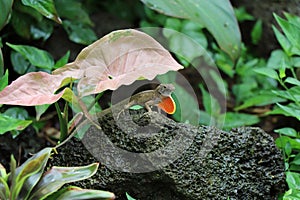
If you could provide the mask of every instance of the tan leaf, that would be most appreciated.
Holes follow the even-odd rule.
[[[33,72],[24,75],[20,77],[5,88],[0,92],[0,104],[22,105],[26,106],[30,106],[46,104],[51,104],[55,102],[62,97],[64,91],[57,94],[54,94],[59,87],[63,77],[49,74],[44,72]]]
[[[99,93],[108,89],[114,90],[123,85],[128,85],[140,78],[151,79],[160,74],[163,74],[171,70],[177,71],[183,67],[174,60],[169,52],[165,49],[155,40],[153,38],[142,32],[131,29],[121,30],[110,33],[81,51],[74,62],[67,65],[54,71],[53,74],[60,75],[64,77],[71,77],[80,80],[78,84],[78,90],[81,96],[92,94]]]

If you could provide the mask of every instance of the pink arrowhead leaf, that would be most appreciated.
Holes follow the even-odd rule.
[[[155,40],[153,38],[142,32],[131,29],[121,30],[110,33],[81,51],[74,62],[67,65],[54,71],[53,74],[60,75],[64,77],[71,77],[80,80],[78,84],[78,90],[81,96],[85,96],[91,94],[99,93],[108,89],[114,90],[123,85],[128,85],[141,78],[149,79],[150,80],[159,74],[163,74],[171,70],[175,71],[184,68],[174,60],[169,52],[165,49]]]
[[[62,97],[64,91],[57,94],[54,93],[60,86],[63,77],[49,74],[44,72],[33,72],[24,75],[20,77],[5,88],[0,92],[0,104],[22,105],[26,106],[30,106],[46,104],[51,104],[55,102]]]

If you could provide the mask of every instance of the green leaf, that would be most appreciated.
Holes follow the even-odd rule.
[[[284,82],[299,86],[300,86],[300,81],[294,78],[290,77],[288,77]]]
[[[32,121],[30,120],[22,120],[7,116],[7,115],[0,114],[0,134],[4,134],[6,132],[14,130],[22,130],[24,129],[32,123]]]
[[[34,189],[31,196],[30,195],[30,200],[37,199],[41,199],[45,198],[51,194],[55,192],[60,188],[66,183],[70,183],[76,181],[82,180],[90,177],[96,173],[99,163],[95,163],[90,165],[79,167],[53,167],[48,171],[46,173],[41,179]]]
[[[0,177],[0,199],[9,199],[10,194],[10,190],[6,180],[3,179],[5,178]]]
[[[167,18],[166,23],[165,21],[165,26],[163,27],[171,29],[178,31],[180,31],[182,26],[182,23],[180,19],[174,18]]]
[[[70,51],[66,51],[68,52],[55,63],[54,69],[57,69],[67,64],[70,56]]]
[[[288,55],[290,56],[293,55],[292,48],[292,46],[288,39],[274,26],[272,26],[273,30],[273,32],[274,32],[277,39],[277,40],[283,49],[287,54]]]
[[[277,95],[278,96],[289,100],[296,101],[298,100],[296,99],[300,99],[300,87],[296,86],[295,86],[293,87],[292,87],[287,90],[273,90],[271,91],[272,93]]]
[[[195,40],[193,40],[193,38],[188,37],[184,34],[170,29],[164,29],[163,32],[164,35],[168,36],[169,46],[170,50],[175,53],[178,58],[184,59],[190,63],[196,58],[204,54],[204,47]],[[203,38],[201,35],[199,38]]]
[[[287,116],[291,116],[297,118],[299,121],[300,119],[300,111],[299,107],[295,106],[297,107],[295,108],[294,104],[290,104],[286,106],[284,105],[279,104],[277,103],[278,106],[287,113]]]
[[[300,190],[300,175],[299,173],[291,172],[286,172],[286,180],[288,185],[290,189],[295,189]]]
[[[10,18],[13,2],[13,0],[0,0],[0,6],[1,10],[0,17],[0,30],[8,23]]]
[[[0,79],[0,91],[2,91],[8,84],[8,71],[7,69],[4,75],[4,77],[3,75]]]
[[[2,53],[1,46],[0,48],[0,77],[1,79],[4,73],[4,62]],[[1,37],[0,39],[0,45],[1,45]]]
[[[199,85],[200,88],[202,93],[203,102],[204,108],[206,112],[213,116],[217,116],[220,115],[221,110],[219,102],[211,95],[204,89],[203,85]]]
[[[38,121],[40,119],[41,115],[45,113],[47,109],[52,105],[50,104],[45,104],[41,105],[35,106],[36,116],[36,120]]]
[[[88,14],[83,8],[84,6],[82,2],[75,0],[57,0],[59,1],[55,1],[55,3],[57,10],[58,14],[63,18],[69,19],[70,21],[79,22],[86,25],[91,26],[93,25],[93,23],[90,18]]]
[[[251,32],[251,35],[252,43],[256,45],[257,44],[258,44],[261,38],[262,34],[262,20],[258,20],[255,24]]]
[[[91,199],[106,200],[110,200],[115,199],[115,195],[113,193],[105,191],[98,190],[84,189],[78,188],[72,187],[74,188],[71,188],[67,191],[63,193],[63,194],[56,198],[58,200],[68,200],[72,199],[81,200]]]
[[[274,132],[288,136],[293,137],[297,137],[297,132],[296,130],[292,128],[286,127],[287,128],[283,128],[274,130]]]
[[[13,11],[12,14],[11,20],[11,24],[17,34],[24,38],[29,40],[31,38],[30,25],[31,24],[33,23],[33,19],[29,17],[26,14],[15,11]]]
[[[269,105],[275,103],[288,101],[283,97],[274,96],[273,92],[263,91],[259,93],[258,94],[254,94],[253,97],[248,98],[244,101],[242,105],[236,107],[234,110],[237,111],[253,106],[262,106]]]
[[[291,164],[300,165],[300,153],[298,153],[295,157],[291,163]]]
[[[280,68],[282,64],[284,59],[284,63],[285,61],[286,65],[290,65],[288,56],[285,53],[285,52],[279,49],[277,50],[275,50],[271,52],[271,55],[268,60],[267,64],[267,68],[276,69],[280,69]]]
[[[69,187],[65,187],[54,193],[46,198],[45,200],[67,200],[74,199],[78,200],[85,199],[93,199],[106,200],[110,200],[115,199],[115,195],[113,193],[105,191],[98,190],[84,189],[74,186],[67,186]]]
[[[273,69],[267,68],[257,68],[259,69],[254,69],[255,72],[266,76],[270,78],[278,80],[278,76],[277,72]]]
[[[40,151],[36,154],[24,162],[21,166],[16,169],[15,176],[15,185],[13,185],[12,192],[12,199],[23,199],[27,199],[27,196],[28,198],[30,192],[37,183],[42,175],[47,162],[50,156],[50,154],[52,150],[52,148],[44,148],[44,149]]]
[[[22,3],[27,6],[29,6],[35,9],[40,13],[46,17],[53,20],[54,21],[58,22],[56,23],[61,23],[61,20],[57,14],[57,12],[55,8],[53,0],[22,0]]]
[[[22,56],[29,60],[29,62],[33,65],[38,67],[47,69],[51,70],[53,68],[54,64],[53,58],[52,57],[47,51],[41,50],[35,47],[24,45],[15,45],[8,43],[6,43],[7,45],[13,49],[21,54],[22,54]]]
[[[287,142],[284,149],[285,152],[288,157],[290,156],[292,152],[292,148],[290,143],[288,142]]]
[[[6,116],[12,117],[18,119],[24,120],[29,118],[29,117],[28,113],[26,109],[21,107],[13,107],[8,109],[2,114],[8,115]]]
[[[274,16],[277,22],[280,26],[286,36],[292,45],[296,47],[299,51],[300,49],[300,45],[298,41],[300,41],[300,27],[294,24],[287,21],[275,14],[274,15]]]
[[[137,200],[132,197],[126,192],[126,194],[127,200]]]
[[[291,138],[287,136],[279,136],[281,137],[277,138],[275,142],[278,148],[283,149],[284,149],[284,148],[286,144],[287,143],[289,142],[290,143],[292,148],[295,149],[300,150],[300,139],[297,139]]]
[[[234,8],[235,15],[238,21],[241,22],[248,20],[250,20],[251,21],[256,19],[246,11],[245,7],[237,7],[239,8]]]
[[[39,39],[43,39],[41,40],[46,41],[51,35],[53,31],[53,26],[52,22],[48,20],[43,18],[42,20],[36,23],[32,23],[30,27],[30,31],[32,38],[37,40]]]
[[[223,128],[228,129],[230,129],[236,127],[252,125],[257,123],[261,121],[260,120],[258,116],[254,115],[247,114],[243,113],[239,113],[227,112],[225,115],[225,120]]]
[[[193,0],[181,0],[171,1],[149,0],[141,0],[144,4],[150,8],[166,15],[172,16],[180,18],[190,19],[205,26],[209,31],[215,38],[221,48],[234,60],[239,56],[241,45],[241,37],[238,25],[231,5],[228,0],[220,1]]]
[[[288,189],[290,190],[286,191],[283,197],[283,200],[295,200],[300,199],[300,191],[295,189]]]
[[[67,33],[68,33],[69,37],[70,40],[76,43],[87,45],[88,45],[97,40],[97,37],[94,31],[90,28],[82,24],[72,21],[63,20],[63,26]]]
[[[15,51],[12,51],[10,57],[11,61],[14,71],[21,75],[25,74],[26,73],[31,72],[36,70],[36,67],[30,64],[30,62],[23,56],[19,53]]]

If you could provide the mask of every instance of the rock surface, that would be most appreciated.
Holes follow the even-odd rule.
[[[97,173],[92,178],[72,185],[77,185],[81,187],[107,190],[116,193],[117,199],[124,200],[126,192],[136,199],[151,200],[218,199],[244,199],[277,199],[277,195],[285,190],[285,182],[283,162],[281,152],[275,147],[273,138],[259,128],[239,128],[227,133],[214,128],[202,126],[198,127],[176,122],[158,113],[152,112],[141,117],[134,113],[133,118],[127,117],[118,119],[116,125],[110,113],[99,120],[103,132],[92,126],[81,141],[74,138],[58,150],[58,154],[52,159],[51,165],[70,166],[86,165],[94,162],[101,162]]]

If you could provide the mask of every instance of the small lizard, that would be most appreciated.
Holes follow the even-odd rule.
[[[176,105],[171,95],[174,92],[175,88],[172,84],[160,84],[153,90],[149,90],[143,91],[132,96],[116,104],[111,107],[104,110],[97,114],[96,113],[97,118],[99,118],[111,112],[115,113],[116,111],[117,113],[117,118],[118,120],[120,114],[131,107],[135,105],[139,105],[144,106],[147,111],[151,113],[151,106],[156,106],[160,109],[169,114],[173,114],[176,110]],[[55,148],[58,148],[64,144],[75,135],[77,131],[76,132],[76,128],[62,143],[58,144]],[[78,129],[80,129],[80,127],[92,119],[85,119],[82,123],[81,122],[77,128]]]

